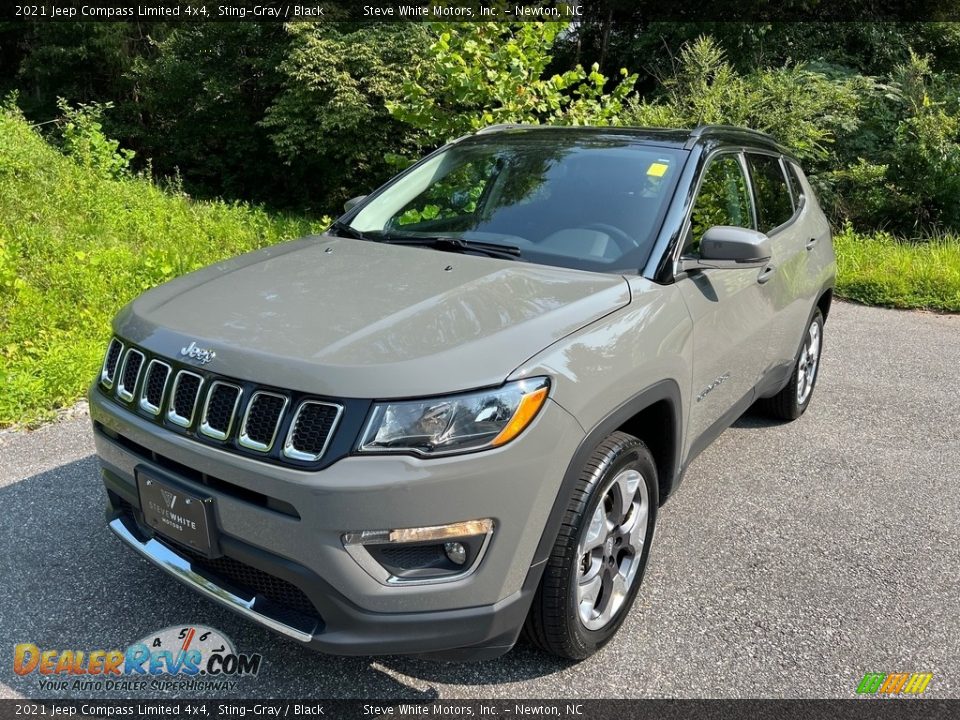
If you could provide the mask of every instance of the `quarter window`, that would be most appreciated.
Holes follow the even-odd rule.
[[[795,210],[800,207],[803,192],[799,177],[799,170],[796,165],[786,162],[784,164],[788,172],[788,180]]]
[[[684,249],[684,254],[690,255],[698,252],[702,236],[709,228],[719,225],[735,226],[749,228],[753,227],[750,198],[744,174],[737,156],[732,154],[718,156],[711,161],[704,174],[691,216],[690,240]]]
[[[793,204],[790,192],[779,157],[748,153],[747,157],[757,205],[759,231],[767,233],[787,222],[793,214]]]

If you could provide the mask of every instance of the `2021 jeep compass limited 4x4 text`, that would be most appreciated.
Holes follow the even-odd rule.
[[[264,625],[323,651],[345,654],[421,653],[448,658],[492,657],[511,649],[523,628],[535,644],[558,655],[583,659],[608,641],[620,626],[641,585],[658,511],[698,452],[757,400],[782,419],[801,416],[811,399],[836,270],[829,226],[797,161],[765,134],[725,127],[670,130],[498,126],[449,143],[350,207],[327,233],[260,250],[190,274],[143,294],[118,314],[101,372],[88,393],[112,530],[129,546],[187,585]]]

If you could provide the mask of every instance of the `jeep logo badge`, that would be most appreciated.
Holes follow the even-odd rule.
[[[182,348],[180,352],[182,356],[185,356],[198,361],[201,365],[205,365],[213,361],[217,354],[212,350],[198,347],[194,340],[189,346]]]

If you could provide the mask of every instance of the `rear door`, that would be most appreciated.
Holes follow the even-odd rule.
[[[782,157],[777,154],[756,150],[745,153],[756,208],[758,229],[770,236],[772,249],[771,264],[774,272],[759,290],[764,297],[764,303],[772,309],[773,317],[769,329],[769,363],[766,371],[778,379],[793,363],[811,306],[806,288],[808,275],[808,258],[807,243],[810,239],[804,231],[803,215],[805,210],[802,196],[795,193],[788,179],[788,170]]]
[[[753,269],[709,269],[678,276],[677,283],[693,321],[692,388],[686,451],[694,455],[721,430],[747,408],[753,399],[753,390],[768,364],[769,342],[767,335],[773,311],[759,278],[763,270]],[[702,174],[698,190],[686,227],[681,257],[698,257],[700,240],[707,229],[717,225],[729,225],[754,229],[757,224],[743,156],[739,151],[720,152],[709,160]]]

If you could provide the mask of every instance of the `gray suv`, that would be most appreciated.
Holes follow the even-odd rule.
[[[522,631],[546,652],[585,659],[615,635],[640,589],[659,510],[698,453],[755,402],[780,419],[797,419],[811,402],[835,274],[830,228],[797,161],[767,135],[726,126],[679,130],[500,126],[446,144],[365,198],[356,198],[327,233],[275,246],[208,267],[151,290],[123,308],[89,399],[112,531],[130,547],[184,584],[259,623],[325,652],[352,655],[414,653],[449,659],[492,658],[512,648]]]

